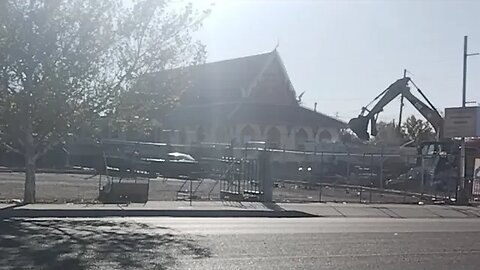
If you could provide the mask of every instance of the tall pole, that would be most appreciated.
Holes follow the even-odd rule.
[[[468,49],[468,36],[464,36],[464,44],[463,63],[463,75],[462,94],[462,107],[465,107],[466,105],[466,85],[467,67]]]
[[[400,99],[400,109],[398,123],[398,133],[401,134],[401,130],[402,118],[404,103],[404,98],[403,94],[401,94]],[[404,69],[403,76],[404,79],[406,76],[406,69]]]
[[[466,153],[465,148],[466,147],[465,142],[465,138],[463,137],[461,138],[460,153],[460,159],[459,174],[460,182],[458,187],[459,191],[458,196],[461,198],[457,198],[457,203],[462,204],[467,204],[468,200],[465,188],[466,188],[465,181],[466,160],[465,157]],[[464,41],[463,64],[463,69],[462,92],[462,107],[466,107],[466,83],[467,69],[468,47],[468,36],[464,36]]]
[[[465,139],[463,136],[461,139],[460,168],[459,176],[460,180],[459,187],[459,196],[462,200],[458,203],[468,203],[468,197],[466,191],[466,177],[465,179],[466,166]],[[464,36],[464,41],[463,64],[463,70],[462,93],[462,107],[466,107],[466,88],[467,66],[467,58],[470,56],[480,55],[480,53],[468,53],[468,36]]]

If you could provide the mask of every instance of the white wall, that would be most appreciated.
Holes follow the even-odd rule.
[[[265,125],[263,128],[263,134],[261,131],[262,129],[260,125],[256,124],[248,124],[242,123],[234,126],[226,127],[225,136],[222,138],[217,138],[217,132],[218,126],[212,128],[204,126],[205,138],[204,142],[219,143],[230,143],[234,138],[237,145],[242,145],[242,139],[241,135],[243,130],[246,126],[250,126],[254,132],[254,138],[251,140],[260,141],[267,141],[267,134],[270,128],[275,127],[280,131],[280,144],[279,148],[292,149],[296,149],[295,140],[295,134],[302,128],[305,130],[310,144],[315,143],[321,143],[319,136],[323,130],[327,130],[331,135],[331,142],[335,142],[339,140],[339,131],[332,128],[319,128],[314,136],[313,128],[308,126],[295,126],[290,128],[290,133],[288,127],[284,125]],[[200,126],[192,126],[184,128],[186,132],[185,139],[186,139],[185,144],[192,144],[197,142],[197,131]],[[175,141],[180,141],[177,137]],[[175,133],[179,135],[179,132]]]

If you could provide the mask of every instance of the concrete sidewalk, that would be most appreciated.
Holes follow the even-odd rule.
[[[17,206],[14,204],[0,203],[0,211],[8,209]]]
[[[297,211],[293,209],[289,210],[282,209],[275,204],[267,204],[255,202],[228,202],[210,201],[194,202],[191,207],[189,202],[181,201],[153,201],[145,204],[50,204],[30,204],[7,209],[8,210],[0,210],[0,217],[87,217],[112,217],[116,216],[120,217],[133,216],[161,216],[184,217],[315,217],[314,215]]]
[[[358,217],[363,218],[367,217],[382,218],[480,218],[480,207],[462,206],[438,205],[413,205],[391,204],[351,204],[329,203],[289,204],[280,203],[279,206],[286,210],[294,210],[322,217],[348,217],[346,218]]]
[[[119,204],[36,204],[13,207],[9,205],[0,205],[0,216],[7,217],[91,217],[114,216],[163,216],[186,217],[313,217],[374,218],[480,218],[480,207],[436,205],[410,205],[388,204],[349,204],[327,203],[306,203],[302,204],[288,203],[270,204],[254,202],[232,202],[210,201],[193,202],[191,207],[188,201],[153,201],[145,204],[131,204],[127,205]]]

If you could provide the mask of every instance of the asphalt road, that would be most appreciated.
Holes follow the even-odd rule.
[[[151,220],[147,222],[157,222],[184,233],[204,236],[199,238],[199,244],[209,248],[212,255],[206,258],[183,260],[180,269],[332,269],[480,269],[480,219],[469,220],[413,219],[341,219],[311,218],[309,219],[175,219]]]
[[[480,269],[480,219],[443,219],[327,218],[286,219],[270,218],[186,218],[151,217],[147,218],[61,219],[13,219],[0,222],[0,269],[23,269],[27,268],[44,269],[361,269]]]

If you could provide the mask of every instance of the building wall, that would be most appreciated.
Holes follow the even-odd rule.
[[[247,94],[250,101],[260,102],[268,104],[287,105],[291,105],[296,103],[296,94],[287,75],[283,70],[279,59],[275,57],[265,68],[262,73],[257,79],[249,93]]]
[[[284,125],[263,125],[247,123],[242,123],[227,127],[215,126],[190,126],[175,134],[179,135],[183,132],[185,133],[184,142],[178,138],[173,141],[184,144],[191,144],[200,143],[199,139],[199,130],[204,132],[204,139],[200,142],[211,143],[230,143],[233,141],[236,146],[243,146],[246,141],[263,141],[269,143],[269,131],[276,128],[276,131],[271,131],[270,136],[278,131],[279,135],[278,142],[272,142],[271,147],[275,148],[297,150],[310,150],[312,144],[323,142],[334,142],[338,141],[339,135],[339,131],[332,128],[318,128],[314,133],[314,128],[307,126],[297,126],[291,127]],[[302,138],[301,133],[307,136]],[[321,135],[323,131],[323,140]],[[324,136],[328,134],[331,136]],[[330,137],[329,139],[325,137]]]

